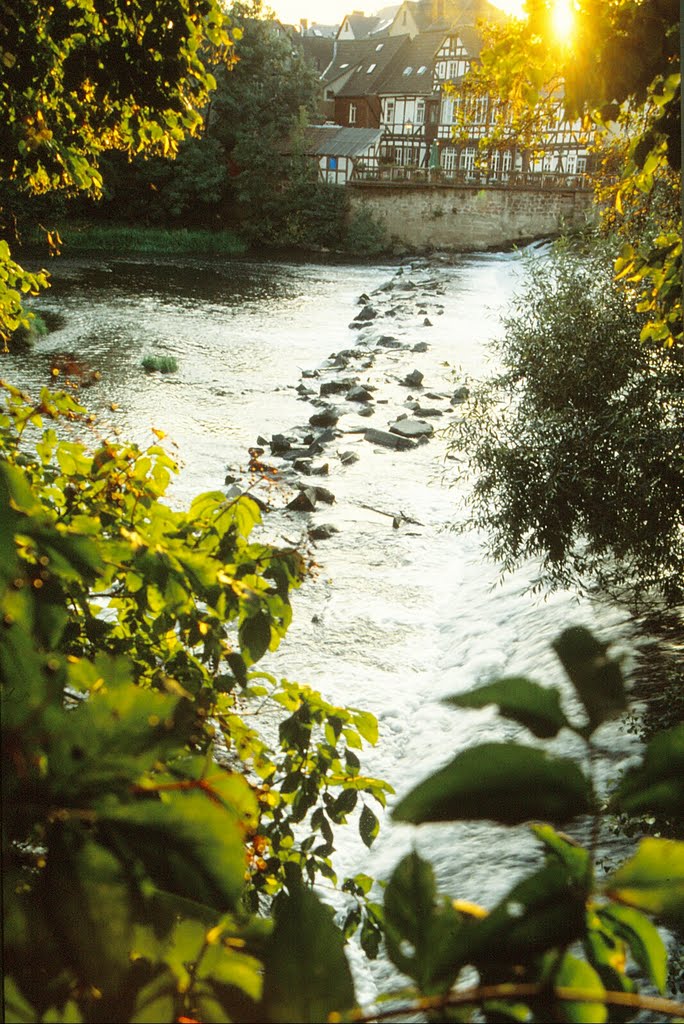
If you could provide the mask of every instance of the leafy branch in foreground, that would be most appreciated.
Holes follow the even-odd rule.
[[[288,921],[300,903],[318,917],[312,940],[334,928],[326,911],[301,891],[321,878],[333,882],[334,829],[358,811],[361,838],[370,846],[379,826],[370,804],[384,805],[390,786],[363,774],[357,752],[377,739],[377,722],[367,711],[331,705],[309,687],[271,677],[253,668],[285,636],[291,617],[290,597],[307,570],[299,554],[256,539],[261,512],[249,496],[230,501],[220,492],[198,496],[187,511],[175,511],[162,500],[175,466],[162,449],[103,442],[92,450],[64,436],[68,423],[87,430],[89,419],[72,395],[43,392],[37,402],[3,384],[4,408],[0,417],[0,673],[2,680],[2,772],[5,996],[8,1020],[85,1020],[268,1019],[261,1007],[272,910]],[[347,929],[379,929],[365,887],[349,879],[358,913]]]
[[[667,951],[652,917],[678,928],[684,923],[684,842],[646,837],[631,858],[603,878],[594,859],[604,805],[583,767],[533,746],[510,743],[486,743],[466,750],[402,798],[393,811],[394,820],[419,823],[483,819],[510,826],[544,815],[547,821],[530,825],[543,850],[545,862],[518,882],[491,911],[437,893],[432,867],[414,852],[399,863],[386,889],[384,906],[387,952],[399,971],[411,979],[414,998],[406,990],[391,997],[390,1007],[344,1018],[351,1020],[385,1020],[421,1012],[436,1020],[471,1020],[476,1011],[487,1020],[625,1021],[644,1009],[675,1017],[684,1013],[684,1005],[637,991],[638,976],[662,994],[665,990]],[[584,741],[589,765],[599,727],[627,709],[627,699],[619,666],[589,631],[578,627],[566,630],[553,644],[585,716],[580,721],[565,714],[559,691],[523,678],[504,679],[446,699],[454,707],[476,709],[495,704],[500,714],[531,731],[536,738],[552,739],[565,728]],[[626,773],[607,803],[608,811],[661,813],[677,820],[684,810],[684,725],[658,735],[646,749],[643,764]],[[593,820],[591,845],[588,849],[554,827],[588,815]],[[474,968],[480,984],[471,984]]]

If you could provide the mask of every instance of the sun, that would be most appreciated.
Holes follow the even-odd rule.
[[[571,41],[573,35],[575,24],[575,5],[573,0],[553,0],[553,4],[551,12],[551,21],[554,33],[559,42],[567,44]]]

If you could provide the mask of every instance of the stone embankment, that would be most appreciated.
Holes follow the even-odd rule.
[[[501,249],[584,228],[596,222],[597,212],[591,189],[570,188],[480,187],[475,185],[453,186],[400,186],[378,183],[365,183],[349,186],[351,214],[363,218],[371,217],[381,225],[396,251],[399,246],[410,252],[428,252],[436,248],[460,252],[468,252]]]
[[[390,279],[370,293],[359,295],[357,309],[349,325],[351,346],[334,352],[316,368],[303,369],[296,389],[301,400],[313,409],[304,422],[269,437],[259,436],[250,451],[250,493],[264,509],[281,513],[288,520],[295,516],[312,541],[328,540],[338,529],[333,523],[326,522],[324,513],[337,499],[327,484],[359,459],[359,443],[368,444],[379,454],[384,450],[407,451],[429,442],[437,427],[446,426],[469,393],[464,383],[448,391],[432,389],[420,368],[421,357],[430,350],[429,334],[434,321],[445,312],[439,297],[445,294],[444,255],[404,262]],[[417,522],[400,510],[373,508],[371,494],[365,508],[391,518],[395,529],[405,522]],[[229,498],[244,493],[248,484],[232,472],[226,478]],[[275,480],[279,485],[265,493],[256,483]]]

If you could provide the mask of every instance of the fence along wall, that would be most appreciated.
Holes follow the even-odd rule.
[[[586,190],[497,187],[426,185],[387,185],[371,183],[348,184],[352,215],[372,216],[383,225],[392,242],[417,250],[436,248],[458,251],[470,251],[500,248],[584,227],[595,220],[592,192]]]

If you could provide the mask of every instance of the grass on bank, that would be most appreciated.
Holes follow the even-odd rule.
[[[212,231],[201,229],[142,227],[122,225],[84,224],[69,223],[60,230],[63,246],[62,252],[66,255],[100,252],[151,255],[220,256],[237,256],[246,253],[247,245],[231,230]]]

